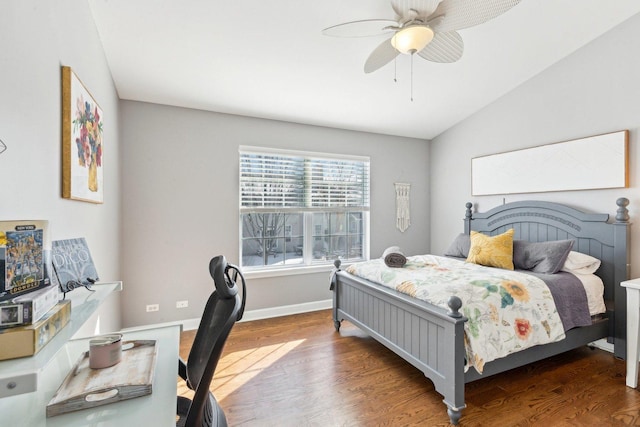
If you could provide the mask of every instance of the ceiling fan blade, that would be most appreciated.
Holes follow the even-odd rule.
[[[338,37],[366,37],[379,35],[394,31],[395,30],[386,28],[390,26],[396,27],[398,24],[395,20],[381,19],[370,19],[366,20],[354,21],[340,24],[323,29],[322,32],[324,35]]]
[[[370,55],[365,63],[364,68],[365,73],[370,73],[377,70],[391,61],[397,56],[399,55],[399,51],[394,48],[391,43],[391,38],[386,40],[377,47]]]
[[[391,4],[394,11],[399,19],[404,20],[415,17],[411,10],[415,10],[417,13],[417,17],[427,18],[434,12],[442,0],[391,0]]]
[[[518,4],[521,0],[443,0],[429,19],[434,19],[440,17],[439,21],[433,25],[434,29],[441,32],[449,32],[453,30],[458,30],[474,26],[488,21],[506,12]]]
[[[438,63],[450,63],[458,61],[462,56],[464,49],[464,44],[461,35],[455,31],[451,31],[446,33],[436,33],[433,39],[425,48],[418,52],[419,56],[427,60]]]

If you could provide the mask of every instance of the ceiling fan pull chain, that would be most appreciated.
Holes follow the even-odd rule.
[[[398,57],[394,58],[394,82],[397,83],[397,58]]]
[[[414,55],[412,52],[411,57],[411,83],[410,87],[411,93],[410,99],[411,97],[411,102],[413,102],[413,61]]]

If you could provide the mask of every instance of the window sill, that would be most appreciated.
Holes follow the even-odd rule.
[[[333,264],[323,264],[321,265],[305,266],[274,269],[252,270],[243,270],[243,274],[246,279],[250,279],[265,278],[286,276],[329,272],[334,268]],[[344,268],[352,263],[343,262],[340,268]]]

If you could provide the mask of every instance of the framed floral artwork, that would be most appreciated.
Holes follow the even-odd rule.
[[[98,104],[70,67],[62,66],[62,197],[66,198],[94,203],[103,203],[103,188],[104,184],[103,173],[103,155],[104,151],[103,130],[103,113]]]

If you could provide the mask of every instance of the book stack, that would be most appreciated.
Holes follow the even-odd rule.
[[[48,222],[40,219],[35,221],[0,221],[0,329],[34,324],[56,305],[59,299],[59,291],[56,286],[51,286],[50,274],[51,270],[50,266],[51,246],[48,234]]]
[[[62,240],[49,242],[48,221],[0,221],[0,360],[35,355],[70,321],[71,303],[64,300],[66,293],[77,287],[88,288],[99,279],[86,242],[84,238]]]
[[[23,221],[0,221],[0,360],[34,355],[50,341],[69,321],[71,306],[70,302],[60,303],[60,291],[58,286],[52,284],[51,247],[48,231],[48,222],[44,220]]]

